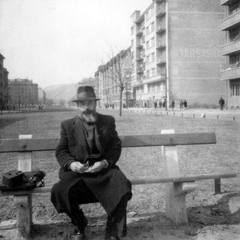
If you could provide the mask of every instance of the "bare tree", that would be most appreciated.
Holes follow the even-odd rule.
[[[108,105],[109,97],[114,93],[118,93],[119,95],[119,116],[122,116],[123,98],[123,93],[125,89],[128,90],[131,86],[131,77],[132,73],[131,60],[131,52],[129,47],[127,50],[123,50],[118,53],[118,54],[114,56],[105,64],[101,65],[101,69],[100,72],[102,72],[103,80],[102,82],[103,86],[104,94],[106,98]],[[128,105],[127,100],[127,93],[126,96],[126,106]]]

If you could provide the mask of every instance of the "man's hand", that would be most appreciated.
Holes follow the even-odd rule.
[[[89,167],[88,164],[85,164],[85,165],[81,163],[76,161],[77,162],[72,162],[69,167],[73,172],[83,173],[87,171],[85,170],[88,170]]]
[[[87,170],[84,172],[90,173],[94,173],[99,172],[105,168],[107,167],[105,166],[107,166],[105,161],[97,161],[99,162],[95,162],[93,166],[89,167],[88,170]]]

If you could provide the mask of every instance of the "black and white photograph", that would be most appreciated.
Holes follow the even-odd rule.
[[[186,240],[240,240],[240,0],[20,0],[0,0],[0,239],[7,240]]]

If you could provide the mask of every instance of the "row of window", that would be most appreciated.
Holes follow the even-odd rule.
[[[154,52],[150,54],[146,57],[146,63],[151,63],[155,61],[155,52]]]
[[[148,93],[153,93],[155,92],[164,91],[164,86],[165,86],[164,82],[158,82],[156,83],[148,84]]]
[[[165,83],[163,82],[158,82],[156,83],[148,84],[147,91],[149,93],[151,93],[163,91],[165,90]],[[144,93],[143,87],[139,87],[137,88],[136,89],[136,95],[142,95],[140,94]]]
[[[153,68],[148,70],[147,71],[147,76],[148,78],[156,76],[156,72],[155,68]]]
[[[150,19],[154,14],[154,6],[153,6],[149,9],[148,10],[146,13],[146,20]]]
[[[240,84],[234,84],[236,85],[231,85],[231,96],[240,96],[239,92],[239,88]]]

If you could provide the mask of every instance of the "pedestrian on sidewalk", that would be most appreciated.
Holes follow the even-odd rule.
[[[224,110],[223,109],[225,102],[223,98],[221,97],[219,101],[220,109],[220,110]]]

